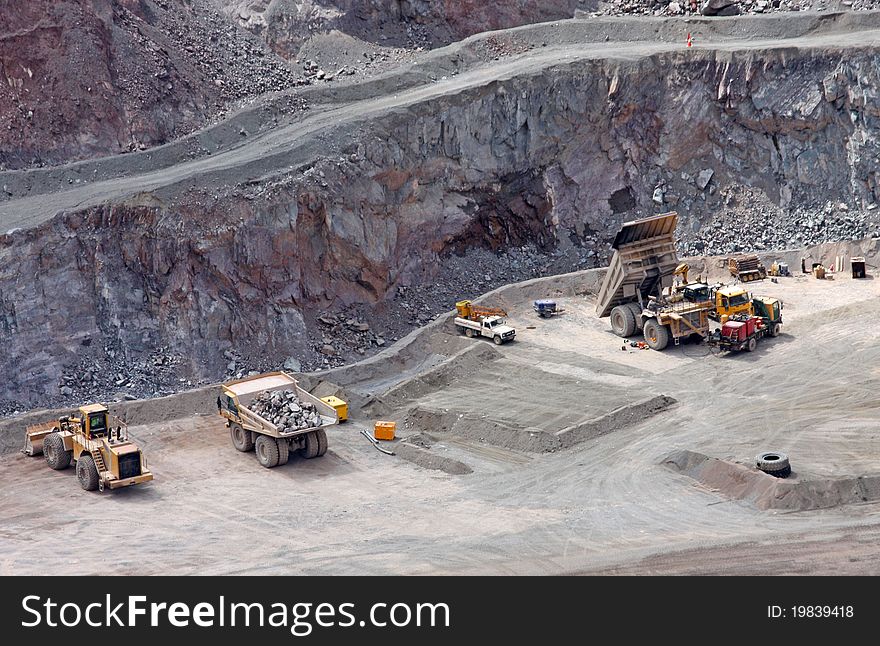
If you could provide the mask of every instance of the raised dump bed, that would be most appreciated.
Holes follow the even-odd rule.
[[[299,450],[303,457],[312,458],[324,455],[327,449],[326,427],[336,425],[339,421],[336,409],[301,388],[291,375],[278,371],[224,383],[218,402],[219,415],[226,418],[234,448],[243,452],[254,450],[261,465],[268,468],[286,464],[291,450]]]
[[[609,316],[616,306],[635,304],[633,311],[641,311],[650,295],[661,296],[663,289],[672,285],[674,272],[679,263],[675,245],[674,234],[677,223],[677,212],[670,212],[623,224],[611,246],[615,250],[599,293],[596,311],[599,318]]]

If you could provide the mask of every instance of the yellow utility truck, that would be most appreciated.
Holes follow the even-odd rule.
[[[739,314],[748,315],[753,315],[752,296],[748,291],[740,286],[734,285],[727,285],[713,289],[714,295],[714,311],[710,313],[710,317],[719,322],[724,323],[735,315]]]
[[[142,452],[136,444],[128,438],[127,426],[115,417],[111,419],[107,407],[99,403],[79,407],[79,415],[71,415],[27,428],[23,453],[32,456],[44,454],[49,467],[55,470],[65,470],[73,460],[76,464],[76,474],[82,488],[88,491],[120,488],[150,482],[153,478]]]
[[[324,456],[328,446],[326,428],[338,424],[339,416],[335,408],[301,388],[293,377],[285,372],[277,371],[224,383],[217,401],[219,415],[225,418],[233,446],[240,452],[255,451],[257,459],[264,468],[271,468],[286,464],[291,451],[298,451],[306,459]]]

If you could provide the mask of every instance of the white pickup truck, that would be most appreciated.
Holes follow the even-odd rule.
[[[481,336],[491,338],[496,345],[511,341],[515,338],[516,333],[515,329],[507,325],[505,319],[499,316],[488,316],[477,321],[457,316],[454,320],[455,325],[468,337]]]

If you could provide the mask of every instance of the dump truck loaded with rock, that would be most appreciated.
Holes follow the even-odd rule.
[[[267,469],[287,463],[290,451],[299,450],[303,458],[323,457],[327,450],[326,428],[339,423],[338,410],[298,386],[297,381],[286,372],[272,372],[223,384],[221,393],[217,401],[219,412],[227,421],[233,446],[241,452],[255,451],[259,463]]]

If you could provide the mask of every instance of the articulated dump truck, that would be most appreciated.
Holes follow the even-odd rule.
[[[698,301],[682,300],[670,303],[664,296],[664,289],[671,288],[679,262],[675,246],[674,234],[678,216],[675,211],[623,224],[612,244],[614,253],[599,293],[596,311],[600,318],[610,316],[613,333],[625,338],[642,333],[648,346],[656,350],[663,350],[671,340],[676,346],[681,339],[691,336],[706,338],[709,333],[709,315],[715,310],[712,301]]]
[[[110,416],[107,408],[99,403],[79,407],[79,415],[65,415],[56,420],[28,427],[26,431],[25,446],[22,452],[31,456],[44,454],[49,467],[55,470],[65,470],[73,461],[76,465],[76,474],[82,488],[87,491],[122,488],[151,481],[153,476],[139,447],[128,438],[127,427],[119,420]]]
[[[298,451],[306,459],[323,456],[327,450],[326,428],[339,423],[337,409],[299,387],[292,375],[278,371],[224,383],[217,401],[219,414],[227,420],[233,446],[240,452],[255,451],[259,463],[267,469],[287,464],[290,451]]]

